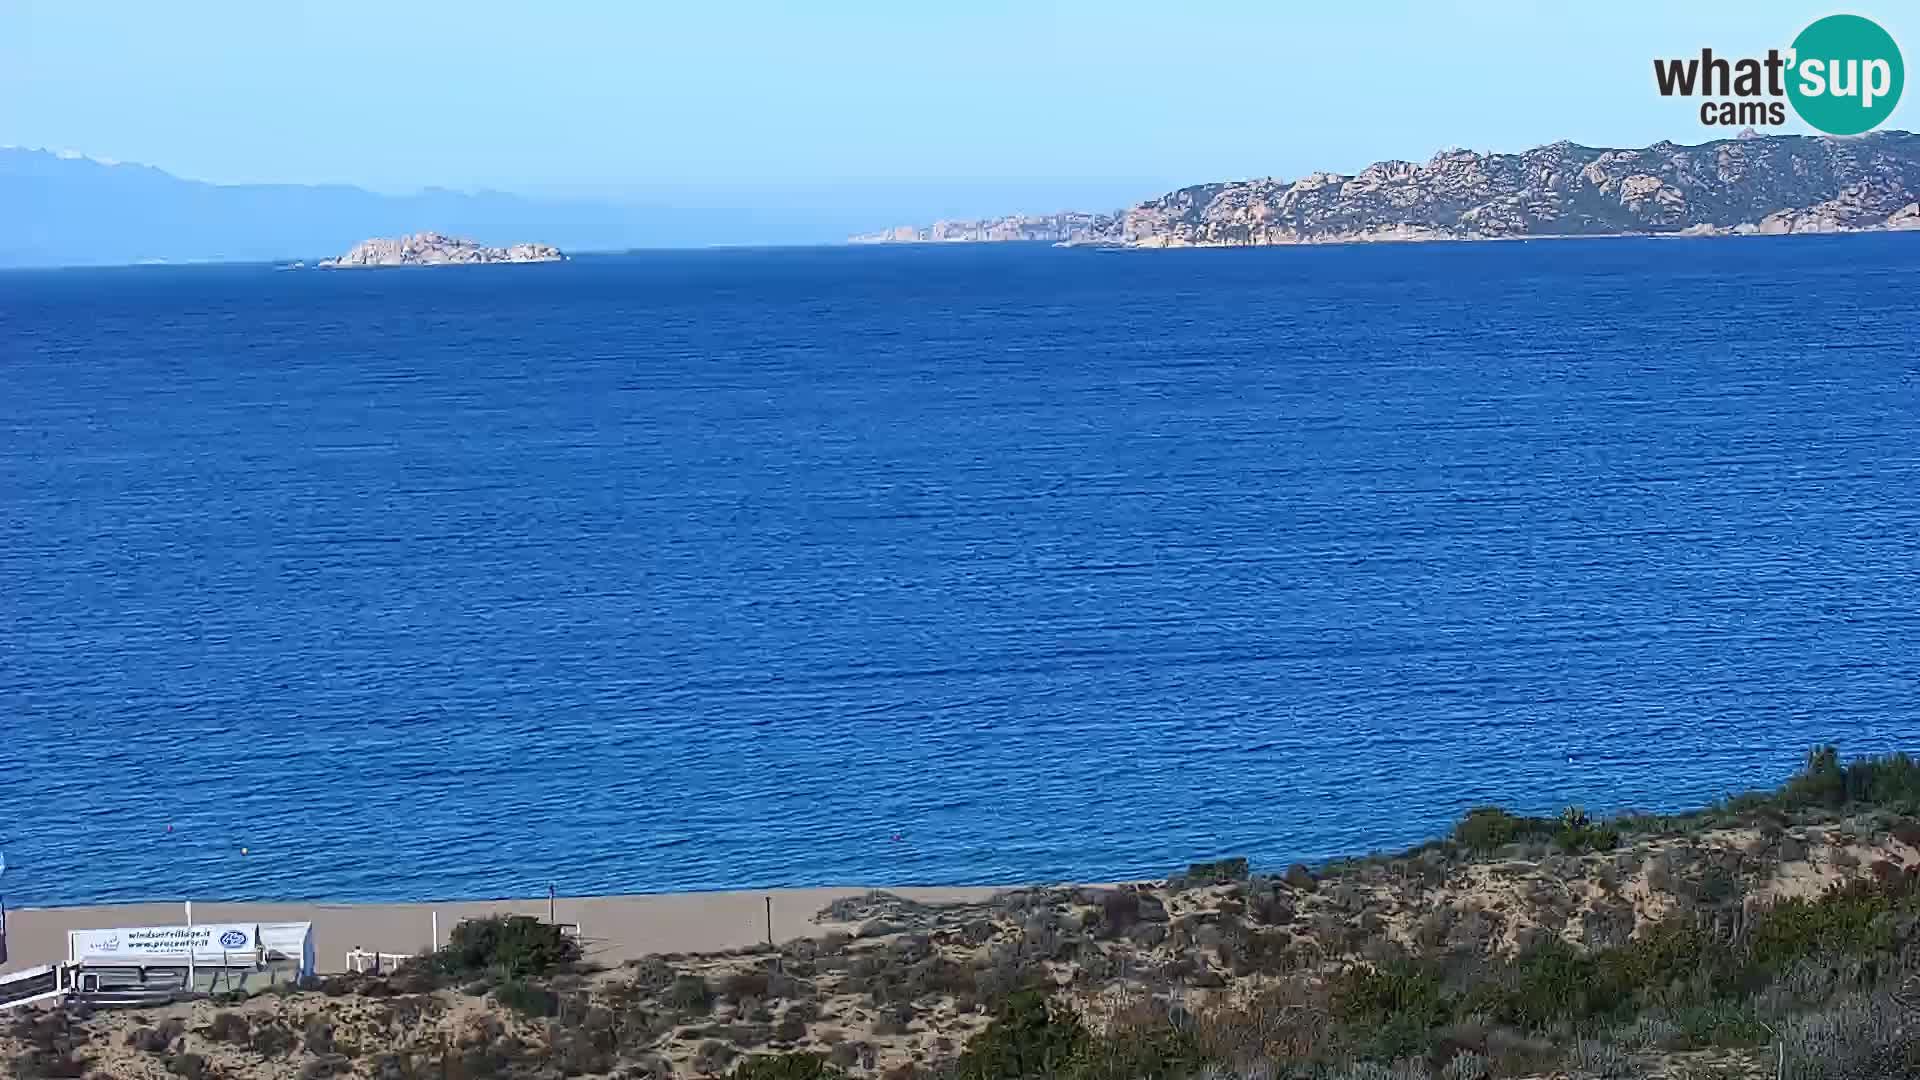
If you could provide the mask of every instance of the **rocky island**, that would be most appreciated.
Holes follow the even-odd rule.
[[[1061,243],[1147,248],[1583,236],[1841,233],[1920,228],[1920,135],[1888,130],[1860,137],[1762,136],[1749,132],[1690,147],[1664,141],[1639,149],[1594,148],[1563,141],[1513,154],[1445,150],[1424,163],[1383,160],[1351,175],[1319,171],[1292,181],[1272,178],[1201,184],[1182,188],[1113,214],[1061,214],[1039,219],[1064,226],[1061,236],[1041,236],[997,223],[942,223],[925,230],[905,227],[852,238],[855,242],[1048,239]]]
[[[363,241],[341,256],[320,261],[317,265],[326,268],[386,266],[548,262],[565,260],[565,255],[554,246],[534,243],[519,243],[504,248],[484,246],[470,239],[450,237],[434,232],[422,232],[395,238],[376,238]]]

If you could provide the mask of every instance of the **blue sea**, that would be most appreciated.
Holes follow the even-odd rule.
[[[1862,236],[1116,252],[1008,246],[643,253],[560,264],[324,273],[227,266],[0,273],[0,890],[13,905],[140,899],[422,899],[823,884],[998,883],[1155,877],[1197,858],[1241,854],[1270,867],[1421,841],[1473,805],[1673,809],[1783,778],[1815,742],[1865,754],[1920,740],[1920,238]]]

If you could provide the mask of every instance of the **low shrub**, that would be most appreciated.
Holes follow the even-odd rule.
[[[126,1039],[126,1045],[140,1051],[156,1054],[165,1053],[178,1038],[185,1033],[185,1022],[178,1018],[168,1018],[151,1027],[139,1027],[130,1032]]]
[[[1620,843],[1620,833],[1617,829],[1587,824],[1576,827],[1563,827],[1554,834],[1554,843],[1561,851],[1571,854],[1581,854],[1614,851]]]
[[[734,972],[726,976],[722,984],[721,994],[723,998],[737,1002],[745,998],[763,999],[769,996],[772,982],[771,974],[764,970],[749,970]]]
[[[1611,1043],[1588,1039],[1578,1039],[1574,1044],[1568,1056],[1568,1064],[1576,1076],[1598,1078],[1623,1078],[1637,1075],[1634,1061],[1623,1049]]]
[[[1433,1040],[1433,1032],[1453,1016],[1455,1008],[1436,968],[1416,962],[1404,962],[1377,967],[1354,966],[1337,978],[1332,989],[1331,1014],[1342,1025],[1341,1041],[1354,1056],[1392,1060],[1425,1053]]]
[[[303,1034],[303,1043],[310,1054],[325,1055],[334,1053],[336,1048],[334,1027],[323,1018],[316,1017],[307,1024]]]
[[[1896,1005],[1885,998],[1859,994],[1843,998],[1824,1010],[1787,1019],[1780,1032],[1784,1055],[1783,1080],[1838,1080],[1855,1077],[1910,1077],[1920,1073],[1920,1035],[1902,1026],[1903,1019]]]
[[[971,1039],[955,1065],[956,1080],[1018,1080],[1022,1078],[1056,1077],[1080,1058],[1087,1046],[1089,1035],[1079,1016],[1070,1009],[1054,1004],[1038,989],[1015,992],[1005,1000],[986,1029]]]
[[[496,987],[493,992],[495,999],[503,1006],[520,1015],[535,1018],[558,1016],[560,1009],[560,999],[558,994],[549,989],[519,980],[510,980]]]
[[[701,1043],[696,1052],[693,1061],[694,1068],[701,1073],[710,1075],[722,1073],[736,1055],[736,1051],[726,1044],[717,1040],[710,1039]]]
[[[1747,1003],[1733,1000],[1719,1000],[1678,1009],[1671,1013],[1671,1020],[1678,1032],[1670,1042],[1675,1048],[1699,1049],[1764,1045],[1772,1040],[1769,1028],[1758,1017]]]
[[[667,1006],[683,1013],[704,1013],[711,1010],[715,996],[711,985],[703,977],[687,974],[677,976],[667,990],[664,1000]]]
[[[1455,826],[1452,835],[1454,842],[1476,853],[1487,854],[1507,845],[1528,840],[1546,840],[1556,835],[1560,827],[1558,822],[1540,818],[1517,816],[1498,806],[1484,806],[1471,809]]]
[[[1445,989],[1438,970],[1415,961],[1379,967],[1352,966],[1336,980],[1332,991],[1331,1010],[1335,1018],[1351,1024],[1379,1023],[1398,1015],[1414,1015],[1430,1028],[1446,1021],[1450,1012]]]
[[[741,1061],[731,1074],[735,1080],[840,1080],[846,1075],[818,1055],[803,1053],[784,1053],[775,1055],[753,1055]]]
[[[1220,884],[1246,880],[1250,872],[1249,860],[1244,857],[1232,857],[1190,864],[1186,872],[1188,882],[1195,885]]]
[[[1460,1050],[1453,1055],[1440,1070],[1440,1080],[1486,1080],[1491,1075],[1492,1061],[1483,1054],[1472,1050]]]
[[[564,935],[560,926],[529,916],[509,915],[462,921],[453,928],[447,945],[428,958],[437,971],[464,977],[497,970],[511,979],[542,975],[558,967],[577,961],[580,954],[578,942]]]
[[[1790,899],[1765,909],[1750,927],[1747,943],[1750,964],[1765,974],[1776,974],[1805,957],[1828,954],[1859,956],[1892,951],[1902,943],[1897,939],[1892,915],[1920,913],[1920,898],[1912,881],[1903,875],[1883,880],[1863,879],[1839,885],[1818,897]]]
[[[1884,757],[1869,757],[1843,763],[1835,746],[1827,745],[1811,749],[1801,771],[1791,778],[1772,801],[1789,808],[1818,807],[1838,809],[1854,805],[1882,807],[1909,814],[1920,812],[1920,765],[1903,752]]]
[[[203,1033],[209,1039],[238,1046],[248,1046],[251,1038],[251,1025],[247,1018],[241,1014],[223,1011],[213,1015]]]
[[[256,1053],[264,1057],[278,1057],[290,1054],[299,1046],[299,1036],[283,1024],[267,1022],[255,1027],[248,1045]]]
[[[1594,956],[1577,950],[1557,937],[1549,937],[1504,965],[1490,982],[1491,1000],[1470,1010],[1531,1031],[1543,1030],[1558,1018],[1581,1020],[1628,1005],[1630,1000],[1599,985],[1599,966]]]
[[[86,1076],[91,1063],[89,1059],[77,1057],[70,1052],[39,1049],[30,1049],[16,1056],[13,1061],[11,1075],[19,1080],[74,1080]]]
[[[1115,1025],[1101,1039],[1093,1040],[1058,1074],[1073,1080],[1155,1080],[1193,1075],[1203,1063],[1205,1055],[1191,1025],[1175,1024],[1169,1016],[1159,1015],[1145,1021]]]

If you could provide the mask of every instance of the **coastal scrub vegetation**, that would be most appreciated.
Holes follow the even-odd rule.
[[[149,1016],[106,1046],[73,1018],[15,1025],[6,1060],[20,1076],[119,1075],[98,1060],[109,1053],[140,1054],[179,1075],[280,1075],[465,1078],[554,1076],[735,1077],[745,1080],[1593,1080],[1604,1078],[1879,1080],[1920,1077],[1920,772],[1906,755],[1848,761],[1820,746],[1778,790],[1733,796],[1692,814],[1597,817],[1576,806],[1543,817],[1475,806],[1442,838],[1402,853],[1266,870],[1234,857],[1190,865],[1161,883],[1009,890],[984,903],[931,905],[880,892],[839,900],[820,913],[821,934],[721,955],[652,955],[607,972],[581,963],[576,943],[534,919],[462,923],[447,947],[396,974],[341,980],[195,1021]],[[498,1008],[467,1004],[455,987]]]
[[[459,977],[495,974],[510,980],[542,975],[580,959],[578,943],[563,934],[562,927],[530,916],[506,915],[461,921],[449,934],[449,943],[429,956],[430,967],[442,973]]]

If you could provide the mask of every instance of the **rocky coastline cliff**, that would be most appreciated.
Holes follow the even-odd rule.
[[[1594,148],[1563,141],[1510,155],[1447,150],[1424,162],[1380,161],[1352,175],[1319,171],[1292,181],[1274,178],[1202,184],[1182,188],[1112,214],[1055,215],[1050,219],[1075,224],[1055,242],[1148,248],[1625,235],[1763,235],[1920,229],[1920,135],[1886,130],[1861,137],[1761,136],[1748,131],[1737,137],[1691,146],[1663,142],[1639,149]],[[877,235],[890,239],[1047,239],[949,228],[941,238],[904,228]]]
[[[520,243],[505,247],[488,247],[469,239],[450,237],[435,232],[422,232],[395,238],[376,238],[363,241],[341,256],[320,261],[317,265],[326,268],[343,268],[380,266],[521,263],[561,261],[566,257],[560,250],[550,245],[534,243]]]

